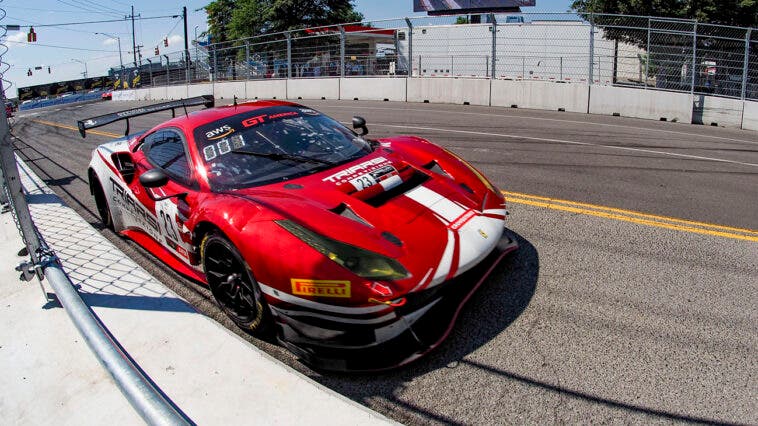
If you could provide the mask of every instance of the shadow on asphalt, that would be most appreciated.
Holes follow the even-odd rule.
[[[426,356],[406,366],[388,372],[350,375],[339,375],[335,374],[312,377],[327,387],[366,405],[370,399],[378,397],[385,399],[391,404],[400,406],[409,411],[428,420],[456,424],[456,420],[412,405],[396,396],[414,378],[437,370],[456,367],[468,355],[482,347],[499,335],[521,315],[529,304],[535,292],[539,274],[539,256],[536,248],[528,241],[511,230],[521,247],[501,262],[491,276],[464,307],[449,338],[438,348]]]

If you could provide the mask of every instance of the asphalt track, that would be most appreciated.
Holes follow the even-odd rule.
[[[282,348],[244,336],[272,355],[327,386],[398,421],[409,424],[624,423],[714,422],[758,424],[758,333],[758,134],[753,132],[623,118],[505,108],[379,102],[315,101],[306,103],[347,123],[352,115],[365,116],[373,137],[417,133],[466,157],[507,194],[511,215],[507,225],[518,235],[522,248],[508,259],[469,302],[447,342],[424,359],[398,371],[370,375],[322,375],[308,369]],[[75,130],[75,120],[127,108],[137,103],[101,102],[58,109],[21,113],[11,127],[18,152],[59,195],[94,226],[98,225],[85,177],[91,149],[123,130],[122,123],[103,127],[82,140]],[[234,330],[203,288],[178,276],[131,242],[101,230],[118,247],[203,312]],[[132,129],[147,128],[171,116],[163,113],[132,120]]]

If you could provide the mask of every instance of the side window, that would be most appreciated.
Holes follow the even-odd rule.
[[[146,156],[151,163],[164,170],[173,178],[186,185],[190,184],[192,176],[191,171],[184,148],[184,143],[182,138],[177,132],[170,130],[163,130],[149,136],[145,139]]]

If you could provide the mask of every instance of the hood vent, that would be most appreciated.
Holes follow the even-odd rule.
[[[398,185],[371,198],[363,200],[364,202],[374,207],[380,207],[392,199],[409,191],[419,186],[429,179],[429,176],[413,168],[412,174],[401,183]]]
[[[348,206],[344,202],[335,208],[330,210],[334,213],[339,215],[345,218],[353,220],[369,227],[374,227],[359,216]]]
[[[429,163],[423,166],[426,169],[438,174],[450,177],[450,175],[434,160]]]

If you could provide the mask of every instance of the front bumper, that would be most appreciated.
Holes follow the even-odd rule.
[[[519,248],[515,238],[506,230],[494,250],[476,266],[458,277],[429,289],[405,295],[406,303],[380,318],[367,319],[348,324],[331,322],[315,315],[304,316],[282,309],[272,308],[277,324],[279,341],[305,363],[317,370],[361,372],[385,370],[405,365],[421,357],[441,344],[449,334],[463,306],[506,255]]]

